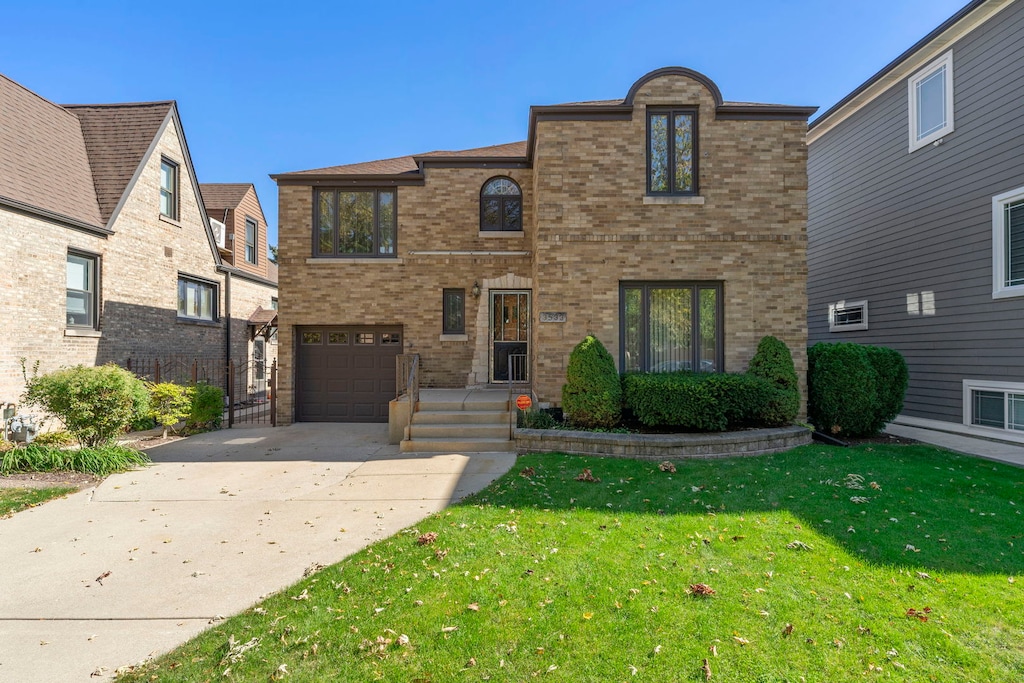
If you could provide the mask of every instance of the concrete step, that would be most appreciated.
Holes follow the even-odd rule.
[[[431,453],[504,452],[514,451],[514,442],[508,439],[480,438],[431,438],[421,439],[417,438],[413,440],[403,440],[400,445],[400,451],[404,453],[414,452]]]
[[[492,411],[464,410],[452,411],[430,410],[425,411],[421,410],[414,413],[412,421],[414,425],[427,424],[503,424],[508,425],[510,417],[509,412],[500,410]]]
[[[508,411],[509,409],[507,400],[478,400],[474,401],[452,400],[434,400],[428,401],[420,399],[417,412],[435,412],[439,411],[452,412],[459,412],[466,411],[470,412],[483,411]]]
[[[415,440],[426,438],[442,438],[462,440],[466,438],[478,438],[509,439],[509,427],[508,423],[502,424],[419,424],[414,422],[409,431],[408,438]]]

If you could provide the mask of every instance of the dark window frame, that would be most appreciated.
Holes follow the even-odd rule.
[[[177,313],[177,320],[181,322],[206,323],[217,323],[220,321],[219,308],[219,283],[203,278],[178,272],[177,289],[178,306],[176,307]],[[207,318],[200,316],[192,316],[182,312],[181,287],[183,282],[210,288],[211,292],[211,318]]]
[[[700,187],[699,178],[699,144],[698,109],[694,107],[648,107],[646,111],[646,142],[645,157],[646,191],[648,196],[695,196],[699,194]],[[692,123],[692,188],[688,190],[676,190],[675,185],[675,116],[680,114],[690,115]],[[667,115],[669,124],[667,132],[668,138],[667,152],[669,165],[668,169],[669,191],[657,191],[651,189],[652,167],[651,140],[651,118],[657,115]]]
[[[463,288],[443,288],[442,321],[442,334],[466,334],[465,314],[466,308],[465,304],[466,300],[465,295],[467,291]],[[449,297],[458,296],[459,318],[462,326],[450,326],[450,305],[455,301]]]
[[[160,196],[162,200],[166,192],[169,197],[169,201],[170,213],[165,213],[161,205],[160,214],[165,217],[175,221],[179,220],[180,210],[179,204],[180,188],[180,164],[166,157],[161,156]],[[171,179],[173,186],[172,188],[165,188],[163,184],[163,168],[165,165],[174,171]]]
[[[650,352],[649,325],[650,321],[649,292],[653,289],[691,289],[691,349],[690,368],[699,368],[701,361],[699,292],[703,289],[714,289],[716,293],[715,355],[719,362],[713,372],[719,373],[726,372],[724,326],[725,304],[725,283],[720,281],[621,281],[619,285],[619,373],[626,373],[626,289],[641,289],[640,351],[639,372],[650,372]]]
[[[258,265],[259,226],[259,222],[247,215],[244,218],[245,229],[244,258],[246,262],[252,265]],[[249,228],[251,224],[253,240],[250,244],[249,237]],[[252,258],[250,261],[250,248],[252,254]]]
[[[482,184],[479,197],[480,209],[480,232],[523,232],[523,198],[521,186],[512,178],[508,176],[495,176],[488,179]],[[508,180],[519,190],[517,195],[485,194],[486,188],[494,181],[500,179]],[[498,200],[500,221],[499,227],[486,227],[484,205],[486,200]],[[519,218],[518,227],[509,227],[506,222],[506,204],[509,200],[519,204]]]
[[[326,187],[324,188],[314,188],[312,210],[312,255],[316,258],[370,258],[393,259],[398,257],[399,239],[398,221],[399,201],[398,187],[350,188]],[[351,253],[339,252],[340,213],[338,209],[338,198],[341,193],[371,193],[373,198],[373,229],[371,252]],[[334,194],[334,209],[332,219],[332,252],[320,252],[320,196],[326,193]],[[381,193],[389,193],[393,196],[392,250],[387,253],[380,253],[381,226],[379,218]]]
[[[102,259],[101,255],[95,253],[77,249],[68,248],[66,259],[72,256],[91,261],[92,267],[90,282],[91,290],[82,290],[69,288],[66,281],[66,291],[85,292],[89,295],[88,321],[83,324],[79,324],[67,321],[67,305],[65,301],[65,324],[68,329],[99,330],[100,308],[101,264]]]

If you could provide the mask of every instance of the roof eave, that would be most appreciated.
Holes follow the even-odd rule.
[[[818,110],[818,107],[810,106],[770,105],[761,104],[753,105],[731,104],[723,104],[716,107],[716,118],[723,120],[784,120],[805,121]]]
[[[62,224],[67,227],[105,237],[115,234],[113,230],[106,227],[92,224],[55,212],[7,197],[0,196],[0,205],[50,221]]]
[[[332,173],[295,173],[273,174],[268,176],[279,185],[296,185],[319,186],[323,185],[340,186],[361,186],[374,185],[383,186],[420,185],[424,184],[424,178],[421,172],[413,172],[398,174],[354,174]]]

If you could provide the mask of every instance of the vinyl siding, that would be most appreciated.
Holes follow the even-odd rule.
[[[1015,3],[953,45],[954,130],[940,144],[908,152],[907,80],[901,81],[809,146],[808,290],[810,343],[848,341],[890,346],[902,352],[908,361],[911,379],[903,414],[924,418],[961,422],[963,378],[1024,382],[1024,298],[992,299],[991,198],[1024,185],[1024,110],[1019,97],[1024,85],[1024,1]],[[868,300],[869,330],[829,333],[827,307],[838,300]],[[909,314],[907,293],[934,292],[935,315]]]

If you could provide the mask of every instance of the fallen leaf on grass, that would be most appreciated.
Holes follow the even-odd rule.
[[[590,469],[586,468],[576,477],[576,481],[595,483],[600,482],[600,478],[594,477]]]
[[[750,641],[740,636],[734,634],[733,638],[739,645],[744,646],[750,643]]]
[[[469,603],[471,604],[467,605],[467,609],[473,611],[479,611],[480,608],[478,603]]]
[[[428,532],[418,537],[417,541],[418,545],[423,546],[428,545],[434,543],[437,539],[439,535],[435,532]]]
[[[446,626],[441,629],[442,633],[450,633],[458,630],[458,626]]]
[[[715,595],[716,591],[706,584],[702,583],[695,584],[691,584],[688,589],[687,593],[694,596],[708,596]]]
[[[704,674],[705,681],[710,681],[712,677],[712,672],[710,667],[709,660],[705,658],[702,662],[702,670]]]
[[[786,549],[795,550],[809,551],[813,549],[813,547],[798,540],[794,540],[786,545]]]
[[[534,467],[527,467],[519,472],[519,475],[526,478],[533,477],[536,473]]]
[[[582,614],[582,616],[584,620],[590,620],[595,615],[591,612],[587,612]]]
[[[794,627],[791,623],[787,623],[782,632],[783,637],[788,637],[793,633]]]
[[[664,461],[659,465],[659,469],[663,472],[676,473],[676,468],[674,464],[668,461]]]

